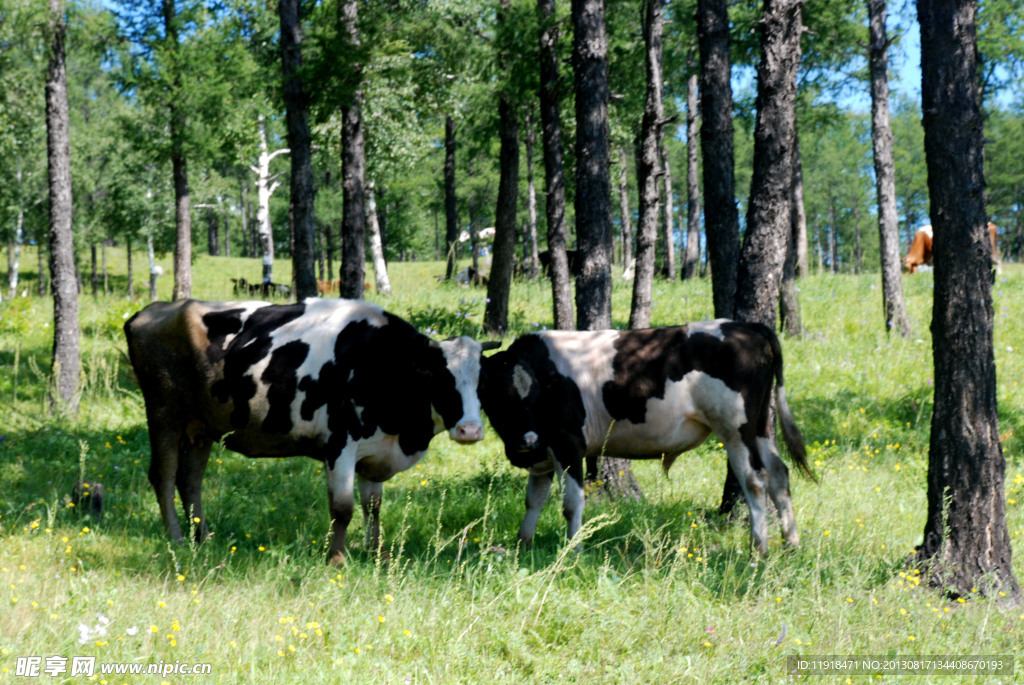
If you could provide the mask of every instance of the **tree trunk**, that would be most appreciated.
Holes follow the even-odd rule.
[[[690,279],[696,275],[700,259],[699,239],[700,219],[700,193],[698,155],[698,76],[692,73],[687,83],[687,241],[681,270],[683,279]]]
[[[132,253],[132,243],[130,237],[126,237],[125,241],[126,263],[128,296],[131,301],[135,301],[134,276]]]
[[[517,229],[516,214],[518,203],[518,180],[519,164],[518,121],[515,104],[511,100],[509,92],[502,92],[499,97],[500,176],[495,216],[496,220],[492,258],[483,323],[484,331],[492,335],[503,336],[507,328],[509,299]],[[510,0],[501,0],[497,21],[499,35],[503,33]],[[506,70],[508,63],[507,47],[503,45],[499,47],[499,62]]]
[[[551,258],[549,273],[552,286],[553,326],[560,330],[572,330],[574,326],[571,283],[566,252],[565,183],[559,104],[559,61],[557,45],[558,34],[554,11],[554,0],[538,0],[540,60],[540,108],[545,176],[546,206],[548,248]]]
[[[76,414],[78,409],[79,348],[78,292],[75,276],[72,224],[72,192],[65,42],[66,28],[64,18],[65,8],[63,0],[49,0],[50,19],[49,26],[50,53],[45,84],[49,202],[49,227],[50,267],[54,298],[54,322],[49,403],[52,414]]]
[[[661,182],[664,193],[664,202],[661,208],[663,212],[663,237],[665,248],[665,275],[669,281],[674,281],[676,277],[676,264],[674,236],[675,232],[675,216],[674,193],[672,183],[671,168],[667,148],[664,144],[664,128],[660,126],[658,144],[662,170]]]
[[[387,270],[380,227],[378,220],[374,183],[370,182],[367,186],[367,223],[369,244],[375,275],[376,289],[378,294],[386,296],[391,294],[391,288]]]
[[[789,337],[801,337],[803,331],[797,284],[800,235],[806,236],[806,214],[803,200],[802,159],[800,152],[798,132],[794,131],[793,159],[790,216],[790,230],[783,271],[780,302],[780,315],[782,328]]]
[[[23,179],[22,162],[18,159],[16,173],[16,177],[18,188],[18,208],[14,234],[8,242],[8,290],[10,298],[15,298],[19,281],[20,269],[20,256],[21,248],[24,238],[24,223],[23,192],[22,183]],[[39,276],[42,278],[42,271]]]
[[[149,291],[150,301],[156,301],[158,296],[157,289],[157,280],[160,273],[155,261],[155,254],[152,230],[147,233],[147,255],[149,270]]]
[[[273,279],[273,265],[275,253],[275,249],[270,216],[270,198],[279,186],[280,182],[271,178],[270,173],[270,163],[277,155],[290,153],[287,148],[279,149],[269,153],[264,117],[261,113],[258,117],[259,153],[257,166],[250,167],[257,175],[257,211],[256,216],[258,227],[258,239],[262,255],[262,283],[270,283]]]
[[[361,112],[363,94],[358,85],[362,80],[362,65],[352,65],[355,72],[351,77],[356,86],[342,110],[342,165],[343,187],[342,258],[340,272],[340,297],[360,300],[363,296],[365,263],[365,155],[363,122]],[[360,42],[357,27],[358,0],[341,0],[343,18],[349,46],[358,46]]]
[[[630,208],[629,204],[628,171],[625,151],[620,147],[618,151],[620,164],[619,177],[619,195],[622,249],[622,267],[628,270],[634,258],[632,246],[633,241]]]
[[[607,71],[607,43],[604,0],[572,0],[572,19],[574,30],[573,63],[575,73],[576,149],[577,164],[575,204],[578,254],[582,261],[576,281],[577,328],[581,330],[611,329],[611,254],[610,167],[608,111],[609,91]]]
[[[42,248],[44,242],[44,238],[42,229],[37,229],[37,272],[39,276],[37,287],[37,294],[41,297],[45,297],[47,293],[46,262],[46,257],[47,251]]]
[[[712,285],[715,316],[729,318],[734,316],[739,248],[739,225],[735,194],[731,76],[727,0],[698,0],[697,20],[701,70],[700,96],[701,130],[701,147],[704,166],[705,229],[708,260],[712,273]]]
[[[955,596],[967,596],[974,591],[990,597],[1004,593],[1014,604],[1021,601],[1020,588],[1012,570],[1010,542],[1005,517],[1005,462],[999,438],[996,378],[993,344],[992,259],[985,204],[983,118],[980,104],[975,23],[976,3],[970,0],[936,2],[919,0],[917,5],[922,47],[922,109],[934,245],[935,288],[932,325],[935,387],[928,470],[928,510],[923,543],[917,550],[918,560],[929,562],[932,584]]]
[[[309,97],[304,88],[300,77],[302,39],[299,0],[283,0],[279,3],[283,78],[289,147],[291,151],[290,204],[293,225],[294,247],[292,254],[295,295],[298,301],[318,295],[314,268],[314,233],[315,229],[314,202],[311,162],[311,142],[307,116]]]
[[[184,113],[176,100],[182,92],[182,86],[178,74],[175,72],[168,105],[171,143],[171,157],[175,200],[176,234],[174,261],[174,283],[172,300],[191,298],[192,279],[191,268],[192,245],[191,240],[191,203],[187,175],[187,165],[184,146],[185,129],[187,125]],[[177,52],[178,36],[174,0],[163,0],[164,27],[171,52]]]
[[[525,119],[526,134],[525,138],[527,161],[526,165],[528,186],[527,202],[528,216],[528,229],[525,236],[525,272],[530,279],[536,278],[539,265],[539,257],[537,235],[537,200],[533,169],[533,158],[535,139],[534,121],[530,110],[528,108]]]
[[[869,40],[868,53],[871,78],[872,113],[872,135],[878,211],[879,244],[882,275],[883,303],[886,331],[895,330],[902,338],[912,334],[902,290],[898,220],[895,183],[894,145],[890,119],[887,62],[887,52],[889,44],[886,33],[886,0],[867,0],[869,15]]]
[[[445,278],[449,281],[454,277],[456,268],[459,231],[457,215],[455,176],[455,155],[456,151],[455,124],[451,115],[447,115],[445,123],[444,199],[446,220],[446,273]]]
[[[639,200],[636,261],[629,325],[633,330],[650,327],[653,279],[655,268],[655,254],[659,214],[659,196],[657,183],[659,174],[659,144],[663,122],[662,84],[661,65],[663,16],[661,0],[646,0],[643,32],[645,45],[645,67],[646,83],[645,106],[642,118],[637,169],[637,181]]]
[[[90,242],[90,262],[91,266],[90,275],[90,280],[92,295],[94,300],[98,297],[99,285],[99,276],[97,266],[97,248],[95,242]]]
[[[208,254],[211,256],[217,256],[219,252],[219,221],[214,207],[209,207],[206,212],[208,246]]]
[[[829,242],[829,272],[835,274],[839,273],[838,264],[838,224],[837,197],[833,194],[830,198],[830,219]]]
[[[737,274],[736,319],[760,322],[774,329],[783,268],[791,226],[793,144],[795,139],[795,111],[796,77],[800,59],[801,0],[765,0],[761,25],[761,59],[758,66],[757,122],[755,129],[753,173],[746,229]]]

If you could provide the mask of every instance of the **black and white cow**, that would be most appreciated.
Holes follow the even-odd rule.
[[[522,336],[504,351],[483,359],[479,398],[513,465],[529,470],[525,517],[519,531],[520,542],[530,543],[555,471],[564,482],[564,511],[570,540],[582,524],[584,463],[600,454],[631,459],[661,459],[666,472],[678,455],[701,444],[713,431],[726,447],[730,466],[738,477],[750,509],[752,546],[766,554],[765,491],[770,495],[781,516],[785,540],[794,546],[800,542],[790,497],[788,471],[769,435],[770,399],[773,383],[776,388],[776,406],[787,448],[796,464],[810,476],[803,440],[790,412],[783,384],[781,347],[775,333],[764,325],[720,320],[644,330],[581,332],[550,331]]]
[[[194,521],[197,540],[209,534],[201,500],[201,485],[212,444],[225,436],[224,445],[249,457],[307,456],[324,461],[333,531],[328,560],[338,563],[344,559],[345,533],[353,512],[355,482],[367,521],[367,545],[377,550],[379,538],[379,509],[383,481],[419,462],[434,435],[446,429],[455,441],[469,444],[484,437],[477,391],[482,344],[464,336],[437,343],[416,331],[409,323],[367,302],[312,298],[298,304],[274,305],[263,302],[206,302],[193,300],[150,304],[124,325],[131,360],[145,400],[152,452],[149,473],[168,535],[175,540],[183,538],[173,502],[177,486],[188,522]]]

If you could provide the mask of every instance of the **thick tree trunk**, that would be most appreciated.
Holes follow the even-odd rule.
[[[387,296],[391,294],[391,288],[384,253],[382,236],[377,214],[374,183],[370,182],[367,186],[367,222],[369,246],[375,274],[376,289],[379,294]]]
[[[736,318],[745,321],[756,321],[774,328],[782,273],[791,226],[793,144],[795,140],[795,110],[796,76],[800,60],[801,0],[765,0],[761,25],[761,59],[758,66],[757,123],[755,128],[754,163],[747,223],[737,275]]]
[[[607,43],[604,0],[572,0],[572,17],[574,32],[573,61],[575,81],[577,184],[575,199],[578,254],[582,261],[576,283],[577,328],[581,330],[611,329],[611,260],[610,163],[608,111],[609,91],[607,71]]]
[[[701,69],[700,97],[701,119],[701,147],[704,166],[705,225],[708,260],[712,273],[712,283],[715,317],[732,318],[734,314],[739,244],[738,214],[735,195],[731,76],[727,0],[698,0],[697,19]]]
[[[363,94],[359,86],[362,80],[362,66],[355,63],[352,79],[356,85],[342,109],[342,165],[343,187],[342,258],[339,295],[344,298],[362,299],[364,290],[366,218],[365,213],[365,156],[363,123],[361,110]],[[352,47],[361,44],[357,30],[358,0],[341,0],[343,22],[347,35],[347,41]]]
[[[53,349],[51,366],[50,411],[55,414],[76,414],[78,409],[78,382],[80,366],[79,347],[78,292],[75,275],[72,223],[72,184],[70,160],[69,115],[65,46],[66,26],[64,20],[65,6],[63,0],[49,0],[50,17],[49,28],[50,52],[45,89],[48,164],[50,269],[54,296],[54,310]]]
[[[992,258],[985,207],[983,120],[977,72],[976,4],[971,0],[917,1],[922,50],[922,108],[934,242],[935,294],[932,325],[935,389],[929,453],[927,519],[918,558],[930,564],[930,582],[957,597],[975,592],[992,597],[1004,594],[1015,603],[1021,602],[1020,588],[1012,570],[1010,542],[1005,517],[1005,462],[999,436],[993,339]]]
[[[890,119],[887,59],[888,41],[886,33],[886,0],[867,0],[869,15],[869,40],[868,53],[871,78],[872,113],[872,133],[876,182],[884,315],[887,332],[894,330],[903,337],[910,336],[911,330],[904,300],[901,275],[898,216],[895,189],[894,145]]]
[[[690,279],[696,275],[700,259],[699,239],[700,219],[700,195],[698,153],[698,76],[692,73],[687,82],[687,211],[687,241],[681,271],[683,279]]]
[[[632,245],[633,237],[629,199],[628,176],[628,170],[625,151],[619,147],[619,180],[618,184],[622,250],[622,267],[628,270],[634,258]]]
[[[182,91],[182,84],[175,73],[168,106],[170,130],[172,170],[175,200],[176,234],[174,258],[174,283],[172,300],[190,298],[192,285],[191,264],[192,245],[191,240],[191,202],[187,176],[187,165],[184,146],[185,129],[187,125],[183,111],[177,102],[177,97]],[[174,0],[163,0],[164,27],[170,49],[176,52],[178,37]]]
[[[566,195],[559,106],[559,61],[557,45],[558,34],[554,11],[554,0],[538,0],[540,59],[540,109],[545,178],[547,234],[550,257],[549,276],[552,286],[552,299],[554,328],[561,330],[574,330],[572,290],[566,251],[567,230],[565,216]]]
[[[302,64],[301,53],[302,38],[299,0],[283,0],[279,3],[280,15],[282,64],[288,140],[291,153],[290,200],[294,245],[292,255],[295,295],[298,302],[318,295],[314,265],[315,239],[314,194],[311,163],[311,138],[307,115],[309,97],[303,85],[300,74]]]
[[[455,157],[456,149],[455,124],[452,116],[447,114],[445,124],[445,152],[444,175],[444,198],[446,221],[446,280],[450,280],[454,277],[456,268],[459,232],[457,214],[455,171]]]
[[[519,128],[516,107],[508,92],[500,94],[498,102],[500,150],[500,173],[496,212],[496,219],[492,258],[483,323],[484,331],[492,335],[503,336],[508,325],[508,309],[517,227],[516,214],[518,203],[519,143]],[[498,16],[499,34],[503,33],[510,0],[501,0]],[[499,46],[499,61],[505,68],[509,62],[505,46]]]
[[[659,144],[663,119],[661,60],[662,54],[662,0],[646,0],[644,24],[646,90],[644,111],[641,123],[637,177],[639,201],[636,260],[629,325],[633,330],[650,327],[655,254],[659,215],[659,196],[657,183],[660,169],[659,161]]]

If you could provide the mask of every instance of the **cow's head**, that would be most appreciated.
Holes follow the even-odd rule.
[[[512,353],[505,351],[483,359],[480,377],[479,396],[484,409],[487,413],[492,425],[505,445],[506,455],[514,466],[527,469],[548,460],[547,447],[544,442],[541,426],[542,413],[540,384],[530,364]]]
[[[463,336],[440,341],[439,345],[444,356],[447,372],[444,378],[434,380],[432,404],[442,420],[452,439],[460,443],[472,443],[483,439],[481,406],[477,391],[481,367],[482,352],[485,345],[469,337]]]

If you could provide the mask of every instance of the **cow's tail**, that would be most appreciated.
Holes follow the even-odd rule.
[[[777,336],[772,331],[769,337],[775,366],[774,370],[775,374],[776,412],[785,444],[792,459],[801,471],[817,484],[817,480],[807,462],[806,448],[801,433],[794,420],[787,401],[783,377],[783,358],[780,344]]]

